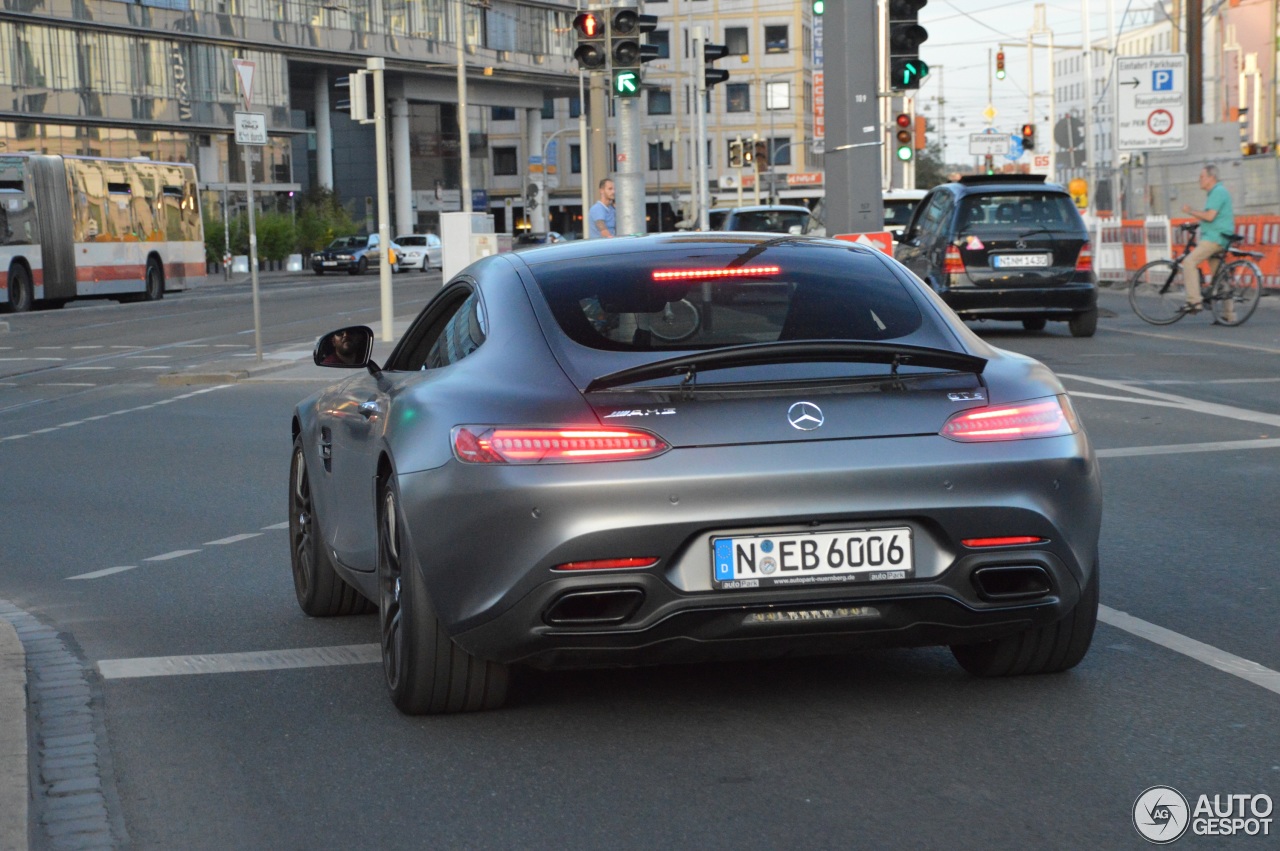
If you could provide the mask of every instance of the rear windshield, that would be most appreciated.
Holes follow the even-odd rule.
[[[404,236],[396,240],[401,246],[426,246],[426,238],[423,236]]]
[[[896,228],[905,228],[910,221],[913,212],[919,202],[913,199],[896,199],[883,201],[885,226]]]
[[[1018,192],[971,195],[963,199],[960,212],[959,228],[961,232],[989,230],[1006,230],[1010,228],[1040,227],[1052,230],[1073,231],[1083,230],[1082,221],[1070,198],[1066,194],[1047,192],[1023,191]]]
[[[880,258],[851,248],[786,241],[773,245],[755,242],[679,250],[605,255],[593,259],[538,263],[531,267],[538,286],[564,335],[587,347],[615,351],[641,351],[706,348],[777,341],[826,339],[876,341],[905,337],[920,328],[923,319],[912,295]]]
[[[810,217],[807,211],[786,211],[766,210],[764,211],[746,211],[735,214],[730,224],[731,230],[740,231],[778,233],[790,233],[793,226],[802,229]]]

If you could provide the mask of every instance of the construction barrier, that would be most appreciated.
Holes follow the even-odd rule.
[[[1176,259],[1189,237],[1178,226],[1195,220],[1190,218],[1170,219],[1162,215],[1143,219],[1103,219],[1091,221],[1090,230],[1094,237],[1093,251],[1095,272],[1101,282],[1123,281],[1148,262],[1157,259]],[[1280,216],[1274,215],[1235,216],[1236,232],[1246,237],[1237,247],[1264,254],[1256,262],[1263,274],[1264,288],[1280,291]]]

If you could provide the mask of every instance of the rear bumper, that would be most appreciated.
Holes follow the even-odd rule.
[[[409,528],[426,587],[445,628],[462,647],[483,658],[551,667],[619,665],[832,652],[851,647],[950,644],[989,639],[1059,619],[1073,607],[1095,564],[1102,502],[1097,466],[1083,434],[1074,436],[968,446],[934,436],[678,450],[648,461],[592,465],[490,468],[455,463],[398,477]],[[725,534],[772,534],[906,524],[913,530],[916,574],[905,580],[726,590],[712,588],[712,537]],[[974,573],[992,567],[1024,568],[1041,578],[1029,594],[997,599],[982,591]],[[657,557],[651,568],[613,571],[555,571],[565,562],[619,557]],[[1034,548],[970,550],[957,543],[964,537],[1019,534],[1046,540]]]
[[[1093,282],[1065,284],[1051,287],[1017,287],[1001,288],[985,286],[963,286],[944,289],[940,294],[946,303],[963,318],[1023,319],[1032,318],[1068,319],[1075,315],[1095,309],[1097,304],[1097,288]]]

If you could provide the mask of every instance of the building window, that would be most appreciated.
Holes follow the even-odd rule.
[[[648,92],[648,115],[670,115],[672,111],[671,100],[671,93],[670,89],[650,89]]]
[[[764,32],[766,53],[784,53],[789,51],[789,25],[765,25]]]
[[[727,55],[746,55],[750,54],[749,43],[749,32],[747,27],[726,27],[725,32],[725,43]]]
[[[578,118],[581,113],[581,102],[578,96],[571,96],[569,99],[569,118]]]
[[[494,147],[492,151],[493,175],[518,175],[518,164],[517,147]]]
[[[780,81],[778,82],[770,82],[766,84],[765,99],[766,97],[765,108],[770,111],[790,109],[790,81]]]
[[[491,116],[492,120],[497,121],[514,121],[516,118],[514,107],[492,107]]]
[[[665,143],[651,143],[648,145],[649,151],[649,170],[653,171],[662,170],[669,170],[673,169],[673,149]]]
[[[670,31],[663,30],[650,32],[647,37],[647,43],[658,47],[658,58],[670,58]]]
[[[750,83],[726,83],[726,111],[730,113],[736,113],[751,112]]]
[[[769,140],[769,161],[771,166],[787,165],[791,165],[792,160],[791,155],[791,141],[790,137],[774,137]]]
[[[541,117],[544,119],[551,120],[555,118],[555,103],[554,98],[544,98],[544,102],[541,113]]]
[[[572,144],[569,146],[570,156],[570,174],[581,174],[581,146],[578,144]]]

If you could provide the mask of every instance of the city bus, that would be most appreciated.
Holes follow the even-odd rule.
[[[59,307],[76,298],[113,298],[121,301],[158,300],[168,291],[198,286],[205,281],[205,250],[195,168],[189,164],[140,160],[30,154],[0,155],[0,308],[19,313],[41,306]]]

